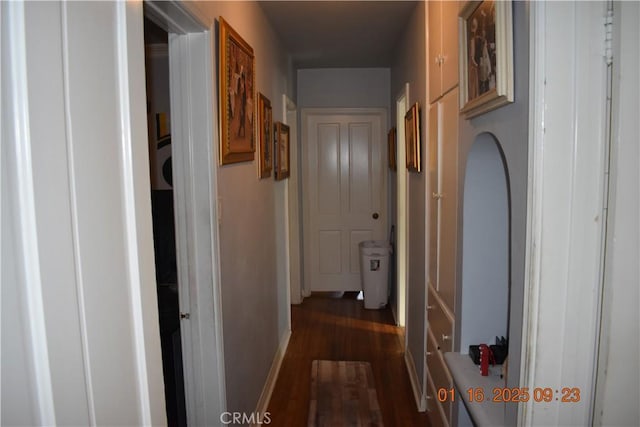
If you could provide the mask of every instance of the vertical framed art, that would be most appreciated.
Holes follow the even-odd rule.
[[[275,163],[274,167],[275,171],[275,180],[282,180],[289,177],[289,143],[290,145],[289,136],[289,127],[281,122],[274,123],[275,129],[275,144],[274,157]]]
[[[267,178],[271,176],[273,161],[273,131],[272,110],[270,100],[266,98],[263,94],[259,94],[258,99],[258,129],[259,133],[258,137],[259,143],[258,145],[259,159],[258,163],[259,167],[259,175],[260,179]]]
[[[420,137],[419,114],[419,106],[417,102],[408,110],[405,116],[405,133],[406,155],[406,166],[409,171],[417,172],[421,172],[421,156]]]
[[[397,170],[396,154],[397,150],[396,145],[397,132],[395,127],[390,129],[388,136],[388,149],[389,169],[393,171]]]
[[[219,21],[219,83],[220,139],[220,165],[254,160],[255,148],[255,122],[254,118],[255,98],[255,64],[253,48],[220,16]]]

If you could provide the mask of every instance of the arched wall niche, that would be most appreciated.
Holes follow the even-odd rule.
[[[510,282],[511,272],[510,228],[511,218],[509,177],[505,157],[499,142],[493,134],[485,132],[476,136],[467,157],[464,178],[462,214],[462,250],[459,348],[462,353],[466,353],[470,345],[484,343],[493,344],[496,336],[508,336],[509,326]]]

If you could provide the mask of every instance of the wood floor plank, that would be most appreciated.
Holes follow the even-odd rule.
[[[394,326],[390,310],[365,310],[362,302],[351,297],[335,298],[315,295],[305,299],[301,305],[292,306],[292,334],[268,408],[272,426],[294,427],[307,425],[311,388],[311,368],[313,360],[341,360],[364,361],[371,364],[384,425],[388,427],[429,426],[427,415],[417,411],[409,378],[406,370],[401,343],[404,339],[400,328]]]

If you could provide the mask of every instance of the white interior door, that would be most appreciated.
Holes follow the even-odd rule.
[[[307,110],[302,117],[305,130],[303,143],[305,168],[304,197],[305,225],[304,229],[305,251],[305,275],[310,291],[356,291],[361,289],[358,245],[361,241],[375,239],[386,239],[386,180],[383,173],[386,156],[382,146],[386,112],[379,109],[337,109],[326,110]]]

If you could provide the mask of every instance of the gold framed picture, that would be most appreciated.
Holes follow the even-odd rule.
[[[273,161],[273,131],[272,110],[270,100],[260,93],[258,97],[258,114],[259,146],[258,150],[259,154],[259,175],[260,179],[266,178],[271,176]]]
[[[419,114],[419,106],[417,102],[408,110],[405,116],[405,132],[406,154],[406,166],[409,171],[421,172],[421,156],[420,137]]]
[[[461,112],[469,119],[514,101],[513,50],[512,7],[511,1],[484,0],[467,2],[461,11],[459,17],[460,69],[460,100]]]
[[[281,122],[277,122],[274,124],[275,128],[275,143],[274,158],[275,162],[274,166],[275,172],[275,180],[282,180],[289,177],[289,143],[290,145],[289,136],[289,127]]]
[[[388,150],[389,168],[393,171],[397,171],[396,156],[396,141],[397,135],[395,126],[389,130],[388,136]]]
[[[253,160],[255,149],[255,122],[254,118],[255,100],[255,62],[253,48],[220,16],[219,21],[219,104],[221,133],[220,138],[220,161],[222,165]]]

